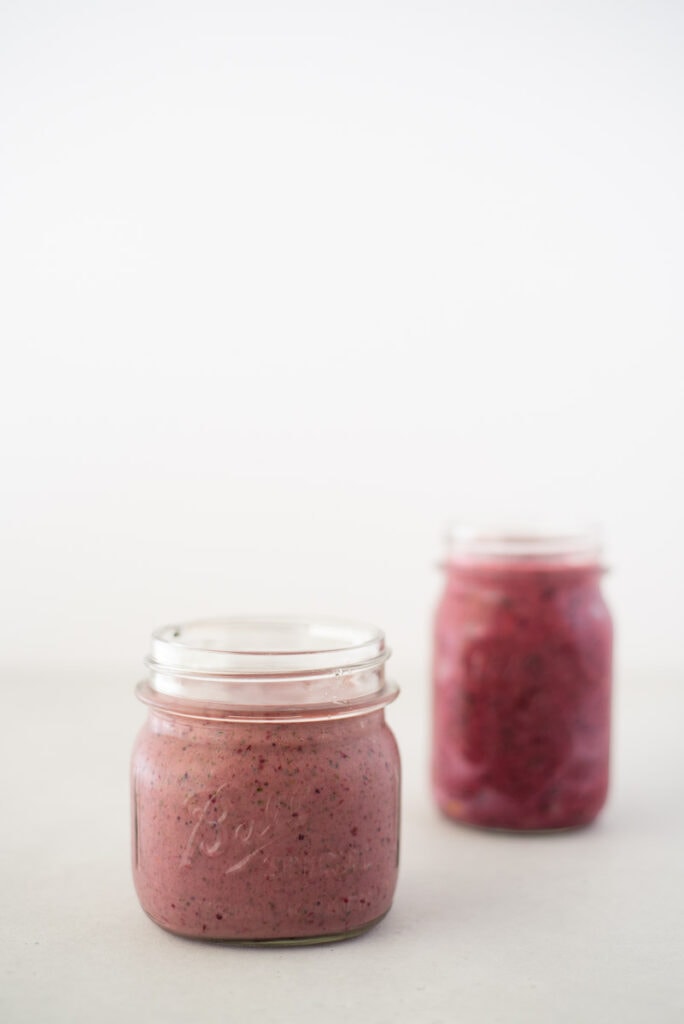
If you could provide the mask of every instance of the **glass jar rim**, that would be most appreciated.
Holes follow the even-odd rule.
[[[446,566],[464,562],[468,564],[495,561],[505,562],[558,561],[567,564],[593,564],[601,559],[603,548],[603,536],[601,527],[596,524],[575,525],[559,524],[527,524],[477,525],[457,521],[449,526],[446,535]]]
[[[339,668],[362,667],[385,661],[390,653],[381,630],[371,625],[342,619],[293,617],[245,616],[199,620],[161,627],[153,633],[148,666],[163,669],[190,671],[194,674],[213,674],[233,676],[271,676],[296,673],[323,672]]]
[[[152,634],[151,650],[146,662],[150,677],[138,687],[138,696],[146,703],[176,709],[187,704],[215,707],[279,711],[304,709],[368,709],[372,706],[383,706],[396,696],[396,689],[385,682],[384,664],[390,655],[382,630],[364,623],[330,618],[244,616],[202,620],[162,627]]]

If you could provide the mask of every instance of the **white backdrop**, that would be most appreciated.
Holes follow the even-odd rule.
[[[671,0],[439,0],[411,3],[386,0],[135,0],[6,0],[0,6],[0,666],[6,719],[1,847],[3,976],[0,1013],[7,1022],[223,1019],[230,1005],[247,1020],[299,1021],[399,1020],[450,1024],[457,1006],[467,1022],[681,1021],[682,770],[684,553],[684,339],[684,6]],[[386,629],[402,696],[389,712],[402,746],[405,775],[404,857],[396,906],[384,925],[360,944],[259,957],[178,943],[152,928],[134,903],[127,862],[127,751],[142,710],[131,697],[152,628],[169,621],[241,612],[326,613],[371,620]],[[609,543],[609,586],[619,637],[615,790],[600,826],[556,844],[464,833],[438,820],[427,795],[430,618],[439,588],[438,560],[444,525],[450,518],[602,520]]]
[[[137,672],[150,628],[169,619],[244,611],[320,611],[370,618],[388,629],[399,671],[424,671],[441,533],[450,516],[577,516],[605,522],[622,658],[642,668],[684,663],[678,634],[684,594],[682,361],[684,10],[670,2],[616,3],[220,3],[197,3],[94,4],[17,2],[3,5],[0,68],[2,104],[2,435],[3,649],[9,661],[117,662]]]

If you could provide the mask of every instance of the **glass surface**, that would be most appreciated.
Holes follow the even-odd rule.
[[[433,785],[439,808],[456,820],[492,828],[542,830],[574,827],[593,821],[603,805],[607,794],[609,763],[612,642],[612,623],[600,590],[601,569],[594,549],[562,548],[517,537],[515,557],[505,557],[497,544],[449,562],[446,567],[446,587],[436,615],[434,645]]]
[[[334,941],[362,933],[382,918],[391,905],[398,871],[400,762],[396,742],[384,719],[384,706],[396,696],[397,688],[384,681],[384,662],[389,654],[381,632],[368,627],[328,622],[309,626],[297,620],[224,620],[164,629],[154,636],[151,678],[139,686],[138,694],[149,706],[148,718],[138,737],[132,758],[133,870],[136,889],[144,910],[157,924],[180,935],[217,941],[276,944]]]
[[[602,550],[602,533],[597,525],[574,526],[567,524],[545,525],[534,524],[504,527],[490,526],[475,526],[465,523],[453,523],[448,530],[446,537],[446,564],[495,560],[507,561],[516,560],[550,559],[556,562],[594,563],[600,558]]]
[[[247,709],[275,710],[288,708],[301,714],[302,710],[382,707],[396,697],[396,688],[385,681],[384,665],[390,654],[383,633],[373,626],[333,619],[308,620],[293,618],[230,618],[163,627],[154,634],[148,663],[149,677],[140,687],[139,695],[145,702],[191,712],[193,706],[219,705],[239,711]]]
[[[395,741],[381,712],[325,721],[256,723],[189,720],[153,711],[138,739],[133,756],[133,872],[137,891],[144,910],[162,926],[184,936],[235,941],[280,941],[335,936],[364,929],[389,910],[397,878],[399,819],[399,758]]]

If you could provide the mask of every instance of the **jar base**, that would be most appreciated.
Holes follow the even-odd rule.
[[[168,933],[181,938],[215,945],[247,947],[282,947],[318,945],[335,943],[359,937],[372,929],[382,921],[389,914],[389,909],[378,917],[361,926],[348,931],[317,936],[288,937],[259,939],[255,938],[237,938],[233,939],[209,937],[201,935],[193,935],[174,930],[159,922],[146,911],[144,911],[153,923]]]
[[[596,818],[567,825],[551,825],[547,827],[533,827],[489,824],[470,821],[455,816],[443,807],[438,806],[441,816],[450,822],[468,829],[485,832],[491,832],[518,836],[535,835],[551,835],[584,830],[595,824]]]

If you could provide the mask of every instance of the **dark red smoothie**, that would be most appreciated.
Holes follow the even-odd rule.
[[[595,562],[548,557],[543,558],[473,559],[447,565],[447,586],[436,616],[434,659],[434,733],[433,782],[438,805],[448,816],[467,823],[503,829],[541,830],[577,827],[593,820],[604,804],[608,788],[612,641],[611,620],[599,588],[601,569]]]

